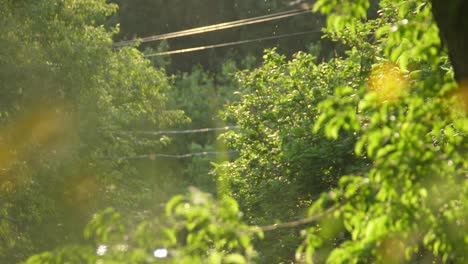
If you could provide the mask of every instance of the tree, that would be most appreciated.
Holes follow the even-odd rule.
[[[148,185],[132,163],[119,158],[132,155],[143,150],[134,136],[116,135],[116,131],[146,128],[163,129],[183,121],[182,112],[167,109],[167,97],[168,81],[164,71],[152,68],[149,61],[143,59],[141,53],[133,48],[112,50],[112,37],[117,28],[105,27],[106,17],[116,11],[116,6],[107,4],[104,0],[70,1],[66,0],[30,1],[1,0],[0,39],[0,92],[1,96],[0,121],[1,125],[0,158],[0,263],[16,263],[37,252],[45,251],[65,243],[77,242],[83,240],[80,231],[93,213],[108,206],[113,206],[124,212],[132,210],[150,201],[155,202],[153,191],[158,185]],[[152,139],[153,149],[163,147],[158,139]],[[161,201],[168,199],[161,194]]]
[[[464,30],[468,25],[468,21],[465,16],[468,11],[468,4],[464,1],[457,0],[449,2],[437,0],[431,0],[434,18],[438,25],[441,38],[448,48],[448,53],[455,72],[455,78],[458,82],[462,82],[468,78],[468,64],[467,66],[468,55],[466,48],[468,44],[468,36]],[[462,87],[462,89],[467,89],[466,87]]]
[[[339,140],[328,140],[323,132],[312,134],[311,130],[319,114],[318,104],[325,99],[330,92],[323,84],[332,85],[339,85],[360,80],[362,76],[350,70],[361,66],[357,63],[346,65],[338,59],[318,65],[313,55],[299,53],[290,61],[273,51],[267,51],[264,57],[264,65],[253,71],[245,71],[238,76],[242,84],[241,99],[229,107],[227,116],[237,121],[242,130],[224,135],[231,147],[240,151],[239,157],[235,162],[222,164],[216,168],[219,177],[230,184],[232,196],[239,202],[248,223],[252,225],[263,225],[277,221],[285,221],[298,217],[322,192],[332,189],[341,175],[366,170],[365,161],[359,161],[352,151],[357,137],[345,132]],[[262,246],[257,248],[263,255],[265,263],[279,262],[294,258],[294,252],[299,240],[298,235],[288,230],[281,230],[271,234],[267,234]],[[339,73],[335,70],[340,66],[347,68]]]

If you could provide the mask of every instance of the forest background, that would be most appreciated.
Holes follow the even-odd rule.
[[[422,1],[316,1],[315,12],[267,23],[165,41],[115,48],[115,42],[310,6],[282,1],[114,1],[115,5],[98,0],[72,0],[22,1],[0,0],[0,40],[1,118],[0,141],[0,263],[159,263],[289,263],[293,262],[366,263],[464,263],[467,231],[466,130],[466,74],[463,29],[467,22],[462,15],[467,6],[460,0],[446,7],[438,1]],[[299,36],[181,55],[144,57],[155,52],[305,31],[317,31]],[[228,126],[234,129],[221,135],[218,130],[207,133],[173,134],[164,131]],[[158,155],[214,152],[222,154],[169,158]]]

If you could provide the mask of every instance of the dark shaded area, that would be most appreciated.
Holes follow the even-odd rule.
[[[449,56],[453,66],[455,74],[455,78],[459,83],[463,80],[468,79],[468,6],[468,2],[463,0],[446,1],[442,0],[432,0],[433,14],[439,28],[441,38],[447,47],[448,49]]]
[[[289,1],[272,0],[268,1],[196,0],[155,1],[145,0],[112,0],[120,6],[117,16],[113,19],[121,25],[121,33],[116,37],[117,41],[162,34],[204,26],[265,15],[301,8],[302,6],[290,5]],[[279,52],[284,54],[289,55],[301,50],[307,50],[310,43],[318,41],[322,37],[319,32],[306,35],[276,40],[262,41],[228,47],[175,55],[171,56],[171,64],[167,71],[172,72],[180,71],[184,72],[190,71],[194,65],[201,64],[206,70],[215,71],[228,59],[233,59],[239,62],[249,55],[260,57],[265,48],[277,47]],[[320,30],[324,25],[324,19],[316,14],[309,13],[274,21],[174,39],[168,41],[169,50],[172,50],[260,38],[311,30]],[[161,42],[152,42],[141,45],[141,50],[158,48]]]

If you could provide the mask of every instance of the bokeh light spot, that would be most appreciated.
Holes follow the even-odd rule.
[[[168,250],[165,248],[160,248],[156,249],[153,253],[154,257],[157,258],[166,258],[168,255]]]
[[[397,100],[405,93],[408,88],[407,78],[400,70],[396,65],[389,63],[382,63],[384,64],[377,65],[372,71],[369,78],[368,85],[369,89],[377,94],[378,100],[382,102],[392,102]]]
[[[106,251],[107,253],[108,247],[107,245],[99,245],[96,251],[97,255],[101,256],[105,255]]]

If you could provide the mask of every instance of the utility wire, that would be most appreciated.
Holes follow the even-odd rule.
[[[296,9],[288,11],[267,15],[257,17],[222,23],[206,26],[185,30],[169,33],[147,37],[131,40],[117,42],[112,45],[115,47],[120,47],[134,44],[139,43],[143,43],[161,40],[163,40],[204,33],[221,30],[237,27],[276,20],[286,18],[303,14],[310,13],[312,9],[309,8],[305,9]]]
[[[159,154],[161,153],[149,154],[139,155],[124,157],[119,157],[114,159],[117,159],[122,160],[143,159],[147,159],[166,158],[183,159],[192,157],[197,156],[218,155],[225,154],[238,153],[237,151],[233,151],[219,152],[211,151],[213,152],[205,152],[191,153],[176,155],[178,154]]]
[[[227,127],[207,128],[196,129],[184,130],[176,130],[154,131],[137,131],[139,130],[133,131],[111,131],[111,133],[118,134],[126,134],[124,135],[133,134],[154,135],[158,135],[179,134],[185,134],[200,133],[204,133],[214,131],[224,131],[238,129],[241,127],[239,126],[225,126]]]
[[[322,212],[316,214],[305,218],[282,223],[274,224],[263,226],[256,226],[252,227],[249,231],[255,233],[272,231],[280,229],[297,227],[313,223],[321,219],[327,215],[340,210],[344,207],[346,203],[357,194],[358,194],[360,189],[365,185],[371,184],[369,178],[363,178],[361,182],[359,183],[355,192],[351,196],[346,198],[339,198],[340,204],[330,207]],[[329,192],[328,195],[333,197],[332,192]]]
[[[218,44],[189,48],[170,51],[156,53],[144,55],[144,57],[163,56],[168,55],[185,53],[199,51],[216,48],[231,46],[260,41],[278,39],[307,34],[312,33],[319,33],[322,31],[318,30],[312,30],[310,31],[306,31],[294,33],[280,35],[260,38],[254,39],[245,40],[233,42]]]
[[[317,221],[321,219],[325,216],[337,210],[339,208],[333,207],[328,208],[328,209],[321,213],[316,214],[306,218],[301,219],[288,222],[282,223],[273,224],[264,226],[254,227],[250,230],[253,232],[265,232],[272,231],[280,229],[288,228],[292,228],[312,223]]]

